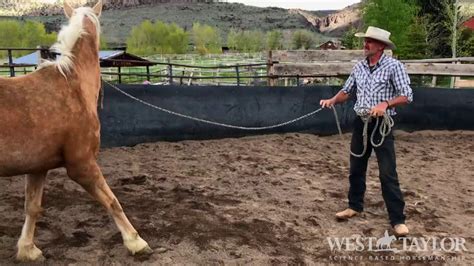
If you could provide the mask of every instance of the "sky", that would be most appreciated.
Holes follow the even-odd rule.
[[[228,0],[228,2],[236,2],[254,6],[263,7],[267,7],[271,6],[285,8],[298,8],[306,10],[338,10],[353,4],[361,2],[358,0]]]

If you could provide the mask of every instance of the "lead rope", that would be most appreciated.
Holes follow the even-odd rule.
[[[222,123],[216,122],[187,115],[175,112],[155,105],[151,104],[136,97],[122,90],[116,86],[104,80],[102,81],[107,84],[122,94],[134,100],[152,108],[166,113],[196,121],[205,123],[224,127],[229,128],[245,130],[260,130],[271,129],[287,125],[298,121],[313,115],[324,109],[320,108],[297,118],[281,123],[268,126],[256,127],[249,127],[239,126]],[[342,134],[337,116],[337,113],[334,107],[332,107],[338,127],[339,133],[341,136]]]
[[[245,130],[262,130],[275,128],[290,124],[320,112],[323,108],[318,109],[309,113],[289,121],[273,125],[260,127],[246,127],[227,124],[212,121],[194,117],[176,112],[151,104],[133,96],[110,83],[104,80],[102,81],[124,95],[149,107],[174,115],[192,120],[205,123],[229,128]],[[371,136],[370,140],[373,147],[379,147],[383,144],[385,137],[389,135],[394,124],[393,118],[389,115],[386,112],[383,117],[383,121],[379,128],[381,139],[380,143],[375,143],[374,138],[376,130],[373,130]],[[363,136],[364,147],[361,154],[356,154],[350,151],[351,155],[360,158],[364,156],[367,149],[368,133],[368,124],[371,120],[371,116],[363,116],[364,123]],[[336,122],[339,135],[342,137],[342,131],[335,106],[331,106]],[[102,87],[101,104],[101,108],[103,105],[103,100],[104,92]],[[376,117],[376,122],[375,129],[378,127],[379,119]]]

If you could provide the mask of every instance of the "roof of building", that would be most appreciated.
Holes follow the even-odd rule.
[[[145,66],[154,65],[154,63],[142,58],[135,55],[129,54],[122,50],[104,50],[99,52],[99,56],[101,67],[111,67],[134,66]],[[40,56],[37,51],[32,53],[18,58],[13,59],[13,65],[38,65]]]
[[[463,23],[463,25],[474,30],[474,17],[471,17],[471,18],[467,20],[467,21]]]

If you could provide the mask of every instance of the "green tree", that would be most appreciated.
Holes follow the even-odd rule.
[[[458,40],[458,44],[457,51],[459,57],[473,57],[474,55],[474,30],[466,27],[461,29]]]
[[[455,0],[436,0],[438,1],[417,0],[420,9],[419,16],[422,16],[426,18],[428,22],[428,41],[431,47],[433,56],[438,57],[448,57],[452,55],[451,46],[452,22],[452,18],[448,7],[453,6]]]
[[[227,36],[227,45],[230,49],[237,50],[238,50],[238,44],[239,32],[232,28],[229,32]]]
[[[102,50],[106,50],[108,49],[108,45],[107,38],[103,35],[101,35],[100,38],[100,49]]]
[[[246,40],[247,38],[249,41],[250,48],[248,52],[260,52],[264,50],[265,50],[266,44],[266,36],[262,31],[258,30],[253,30],[251,31],[246,31],[247,36]]]
[[[409,41],[407,31],[410,25],[415,22],[415,18],[418,12],[419,8],[414,0],[367,0],[363,8],[363,20],[366,26],[374,26],[382,28],[391,32],[391,39],[399,49],[393,51],[402,58],[407,56],[406,52],[404,48]]]
[[[169,25],[168,27],[169,33],[168,37],[165,41],[165,43],[168,47],[172,47],[173,52],[177,54],[182,54],[187,52],[188,50],[189,40],[188,33],[186,33],[184,29],[173,23],[173,24]]]
[[[442,0],[443,9],[447,19],[441,23],[435,24],[440,26],[446,28],[449,33],[449,38],[451,45],[451,56],[457,55],[458,49],[459,51],[458,42],[462,27],[462,22],[469,17],[463,15],[461,12],[461,7],[459,3],[461,1],[455,1],[453,4],[451,0]]]
[[[238,31],[236,37],[236,50],[240,52],[250,52],[251,50],[251,39],[252,37],[249,31]]]
[[[21,25],[18,21],[10,20],[3,20],[5,21],[0,21],[0,47],[16,47],[20,48],[21,46],[22,41],[19,33],[21,32]],[[0,51],[0,54],[2,58],[6,56],[7,55],[7,51]]]
[[[299,30],[295,32],[294,32],[292,36],[292,48],[295,49],[305,49],[305,50],[309,49],[313,46],[315,41],[314,38],[313,33],[307,30]]]
[[[237,31],[233,29],[228,33],[227,40],[227,45],[231,48],[238,51],[243,52],[259,52],[264,50],[266,45],[266,38],[265,34],[261,31],[257,30],[249,31]]]
[[[202,25],[199,23],[194,23],[192,30],[192,37],[195,47],[199,54],[217,53],[221,53],[222,49],[220,35],[217,29],[211,26],[207,25]]]
[[[267,41],[266,46],[267,50],[277,50],[282,49],[283,45],[282,40],[283,42],[283,33],[279,30],[273,30],[269,32],[267,32],[266,39]]]
[[[57,33],[47,33],[43,24],[39,22],[28,21],[22,22],[14,20],[2,20],[0,23],[0,47],[25,48],[34,48],[38,46],[51,46],[56,40]],[[31,53],[31,51],[14,51],[12,56],[16,57]],[[6,51],[0,51],[0,57],[8,56]]]
[[[180,27],[175,24],[167,24],[158,20],[154,23],[146,19],[140,26],[133,28],[130,35],[127,39],[127,46],[130,52],[142,55],[147,55],[159,53],[165,54],[174,53],[179,54],[186,53],[188,45],[188,34]]]
[[[417,17],[414,23],[409,26],[407,33],[407,37],[409,41],[401,45],[400,48],[404,51],[406,59],[421,59],[428,58],[432,57],[431,48],[428,42],[428,34],[427,30],[428,26],[426,19]]]
[[[356,28],[352,27],[350,27],[343,35],[341,41],[342,45],[347,49],[359,49],[363,46],[362,45],[361,39],[355,36],[355,32],[356,34],[357,32]]]

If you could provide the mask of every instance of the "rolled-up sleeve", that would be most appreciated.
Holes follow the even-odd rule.
[[[413,94],[412,89],[410,85],[410,79],[404,66],[401,62],[398,62],[395,66],[395,70],[393,73],[393,82],[394,88],[396,92],[399,96],[406,96],[408,100],[409,103],[413,101]]]
[[[351,75],[349,77],[346,81],[342,89],[340,90],[347,94],[351,94],[354,90],[356,87],[355,71],[355,67],[352,71]]]

